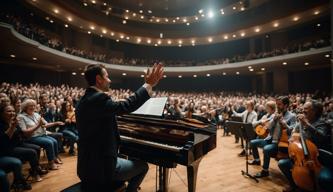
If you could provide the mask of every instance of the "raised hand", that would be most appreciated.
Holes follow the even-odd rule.
[[[148,69],[145,75],[145,81],[146,83],[151,85],[153,87],[158,84],[158,83],[163,76],[164,70],[163,65],[161,63],[157,64],[155,63],[152,69]]]

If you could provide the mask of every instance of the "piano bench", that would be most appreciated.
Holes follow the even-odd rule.
[[[91,191],[86,191],[81,189],[81,182],[77,183],[69,187],[62,190],[61,192],[89,192]],[[111,188],[112,192],[125,192],[126,188],[126,184],[125,183],[121,183],[120,185],[115,188],[117,189],[112,190]]]

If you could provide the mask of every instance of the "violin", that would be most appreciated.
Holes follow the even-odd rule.
[[[313,142],[308,139],[304,138],[304,132],[302,124],[300,122],[299,126],[300,128],[298,136],[295,132],[290,140],[288,149],[289,157],[294,161],[294,165],[292,169],[292,176],[294,181],[297,186],[305,190],[310,191],[316,191],[316,183],[315,176],[319,174],[321,167],[322,167],[318,159],[319,154],[318,150],[316,146]]]

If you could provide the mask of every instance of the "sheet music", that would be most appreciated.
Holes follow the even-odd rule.
[[[144,103],[140,108],[133,112],[132,113],[132,114],[149,115],[158,116],[162,116],[163,112],[167,99],[167,97],[160,97],[158,98],[151,98]]]

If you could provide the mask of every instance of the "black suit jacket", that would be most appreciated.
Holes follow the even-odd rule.
[[[92,88],[88,88],[78,104],[76,110],[77,129],[79,134],[78,149],[78,156],[77,173],[82,182],[101,184],[109,183],[114,180],[113,176],[116,168],[118,151],[120,140],[116,119],[116,115],[127,113],[134,111],[150,98],[149,94],[145,88],[141,87],[131,96],[125,101],[114,102],[107,94],[99,92]]]

